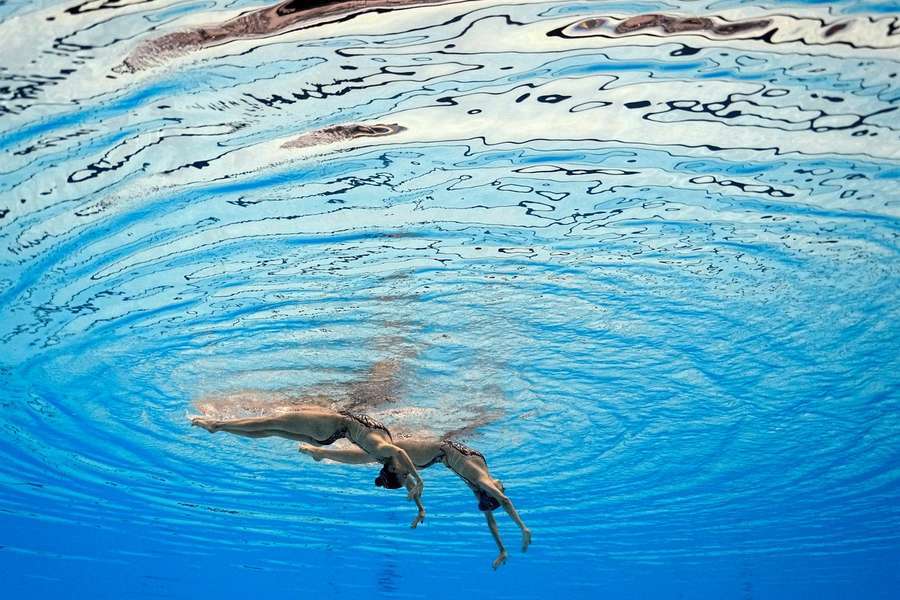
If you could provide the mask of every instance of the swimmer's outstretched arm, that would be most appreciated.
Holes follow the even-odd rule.
[[[307,444],[300,444],[298,448],[299,452],[306,454],[312,457],[317,461],[324,459],[346,464],[358,464],[377,463],[376,459],[372,457],[361,449],[357,448],[346,449],[342,450],[318,447]]]
[[[493,561],[492,566],[495,570],[501,565],[505,564],[508,555],[500,537],[496,522],[492,513],[486,510],[485,515],[488,526],[495,541],[498,547],[499,553],[498,557]]]

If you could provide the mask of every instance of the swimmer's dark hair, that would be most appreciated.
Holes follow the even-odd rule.
[[[374,480],[377,487],[384,487],[388,489],[397,489],[403,487],[406,479],[406,474],[399,474],[385,465],[382,468],[379,474]]]
[[[478,509],[484,512],[489,512],[494,510],[500,506],[499,500],[479,489],[476,493],[478,498]]]

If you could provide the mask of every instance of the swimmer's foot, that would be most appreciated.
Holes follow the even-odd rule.
[[[318,448],[310,445],[302,443],[298,445],[298,452],[306,454],[312,457],[316,462],[320,462],[323,457],[318,453]]]
[[[508,556],[505,549],[500,552],[497,558],[493,561],[492,566],[494,570],[495,570],[501,566],[506,563],[507,557]]]
[[[201,427],[212,433],[218,431],[218,423],[216,420],[206,417],[198,417],[200,416],[191,418],[191,425]]]

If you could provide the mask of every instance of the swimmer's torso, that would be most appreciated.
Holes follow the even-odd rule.
[[[355,413],[348,411],[342,411],[338,414],[343,420],[343,428],[345,437],[365,451],[372,453],[373,437],[382,439],[385,441],[391,441],[391,435],[388,429],[378,421],[366,415]]]
[[[420,469],[426,468],[442,461],[448,468],[469,483],[470,487],[474,486],[481,476],[487,474],[487,466],[483,455],[477,451],[454,440],[419,440],[405,439],[397,442],[407,453],[415,465]]]
[[[441,444],[445,465],[468,483],[474,489],[481,476],[487,474],[487,467],[485,457],[479,452],[453,440],[443,440]]]

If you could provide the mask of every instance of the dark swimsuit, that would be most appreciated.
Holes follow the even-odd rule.
[[[327,446],[332,444],[338,440],[346,437],[348,432],[346,427],[336,430],[334,434],[325,440],[319,441],[320,440],[315,440],[317,444],[323,446]]]
[[[385,432],[391,440],[392,437],[390,432],[385,425],[367,415],[354,413],[345,410],[338,413],[343,416],[354,420],[366,427],[370,429],[377,429]],[[346,435],[346,427],[344,431]]]
[[[486,459],[483,454],[461,443],[451,439],[444,439],[441,443],[441,449],[443,454],[445,446],[449,446],[465,456],[478,456],[487,466]]]
[[[383,430],[392,440],[390,432],[383,424],[373,419],[367,415],[353,413],[349,411],[339,411],[339,415],[352,419],[356,421],[365,427],[372,429]],[[331,445],[339,439],[347,438],[349,434],[349,429],[345,426],[338,429],[328,438],[322,441],[316,440],[317,443],[323,446]]]

